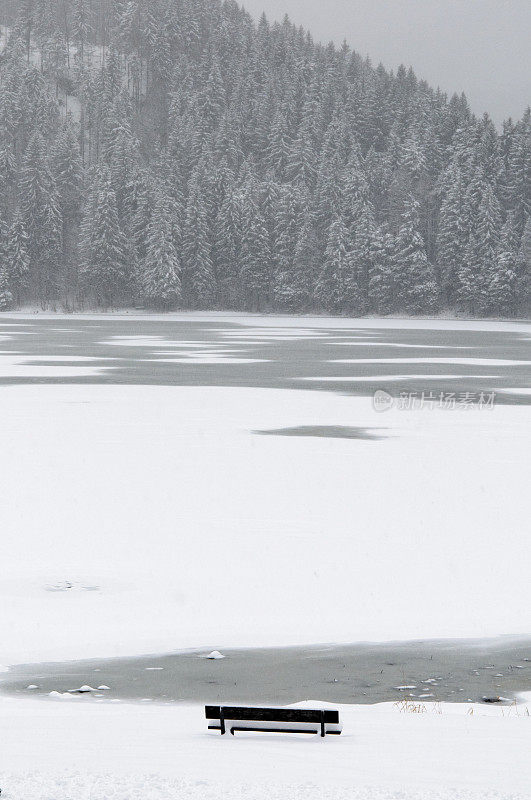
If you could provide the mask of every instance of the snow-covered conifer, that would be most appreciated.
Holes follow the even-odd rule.
[[[27,292],[30,284],[30,258],[28,248],[28,239],[20,212],[17,209],[7,234],[3,255],[9,286],[16,302],[20,303]]]
[[[316,300],[325,308],[330,311],[343,311],[347,305],[346,299],[352,275],[352,264],[348,229],[341,217],[337,217],[330,226],[328,234],[323,266],[314,291]]]
[[[142,273],[142,282],[143,294],[148,303],[156,307],[165,308],[171,307],[179,301],[181,293],[180,276],[181,267],[178,255],[174,245],[172,231],[172,221],[169,200],[160,189],[155,196],[152,218],[148,227],[146,242],[146,250]]]
[[[433,270],[428,261],[424,242],[420,232],[419,205],[414,198],[410,197],[402,217],[396,241],[396,249],[395,258],[396,262],[395,271],[398,291],[397,302],[400,309],[412,314],[427,313],[435,309],[437,298],[437,287]]]
[[[30,258],[31,272],[38,301],[45,307],[56,300],[60,287],[63,273],[62,254],[62,223],[57,186],[50,168],[46,143],[40,132],[36,131],[30,139],[24,157],[19,184],[20,192],[20,206],[24,227],[28,237],[28,250]]]
[[[183,229],[182,250],[182,284],[183,296],[187,302],[202,307],[208,307],[215,297],[216,290],[211,255],[211,245],[207,211],[202,188],[200,170],[196,169],[190,180],[189,192]]]
[[[117,204],[108,169],[101,166],[95,176],[91,194],[85,206],[82,224],[82,241],[81,248],[83,281],[86,289],[98,304],[106,308],[113,306],[124,297],[129,271],[130,248],[119,224]]]

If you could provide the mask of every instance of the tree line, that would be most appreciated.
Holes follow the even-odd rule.
[[[394,73],[373,65],[348,47],[322,46],[288,20],[270,25],[265,16],[257,23],[233,0],[4,0],[4,40],[0,45],[0,308],[37,303],[43,308],[115,307],[139,303],[154,308],[217,308],[327,312],[349,314],[429,314],[451,309],[475,315],[513,315],[525,312],[529,297],[528,277],[531,249],[531,114],[528,108],[519,121],[506,120],[500,133],[487,114],[477,119],[463,94],[449,98],[402,66]]]

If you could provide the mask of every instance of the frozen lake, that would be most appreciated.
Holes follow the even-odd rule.
[[[497,403],[531,404],[531,326],[522,323],[418,321],[394,320],[353,320],[317,318],[255,317],[221,314],[189,315],[161,317],[112,317],[24,315],[0,317],[0,385],[56,383],[124,385],[201,386],[298,389],[327,391],[366,396],[381,388],[396,396],[402,392],[465,393],[498,392]]]
[[[366,320],[245,316],[213,313],[130,317],[106,315],[8,315],[0,317],[0,390],[3,425],[0,472],[5,501],[0,509],[2,539],[0,665],[174,653],[184,649],[301,648],[321,643],[351,646],[357,643],[513,636],[526,648],[531,635],[528,462],[530,441],[531,325],[517,322]],[[469,665],[460,660],[443,692],[447,700]],[[395,683],[409,683],[392,674],[374,697],[381,699]],[[509,675],[499,684],[510,692],[528,684]],[[376,390],[385,391],[383,408],[372,405]],[[328,679],[318,666],[315,687]],[[300,676],[295,670],[286,686],[296,686]],[[517,652],[503,656],[509,669]],[[476,680],[476,693],[490,687]],[[354,694],[363,702],[362,686]]]

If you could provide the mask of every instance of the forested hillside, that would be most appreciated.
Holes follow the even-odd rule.
[[[432,313],[449,309],[474,314],[514,315],[526,310],[531,233],[531,117],[528,109],[519,122],[507,121],[499,133],[488,116],[476,119],[463,96],[445,97],[403,67],[394,74],[361,58],[348,47],[321,46],[287,20],[270,25],[264,17],[257,25],[234,1],[209,0],[5,0],[0,21],[5,26],[0,47],[0,304],[4,308],[30,303],[50,308],[109,307],[138,304],[159,308],[224,308],[259,310],[324,311],[353,314]]]

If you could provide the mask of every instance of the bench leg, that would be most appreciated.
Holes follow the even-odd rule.
[[[325,715],[324,711],[321,711],[321,729],[320,736],[324,738],[325,736]]]
[[[223,735],[226,733],[225,722],[224,714],[223,709],[221,709],[220,716],[220,723],[221,735]]]

